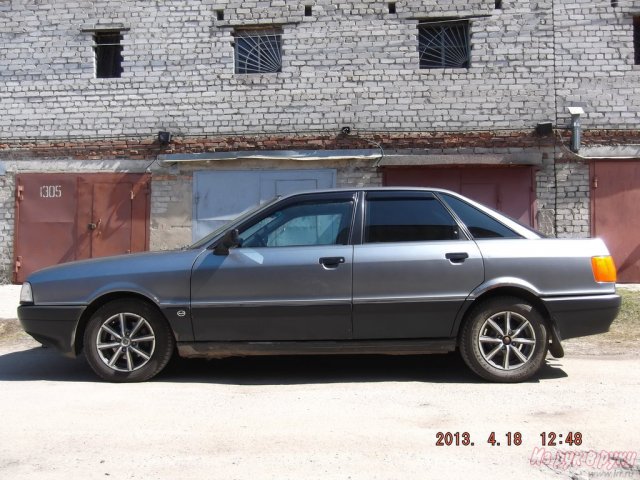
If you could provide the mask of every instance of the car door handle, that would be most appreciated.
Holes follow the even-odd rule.
[[[343,257],[323,257],[319,259],[319,263],[324,267],[328,269],[335,269],[341,264],[345,263],[345,258]]]
[[[449,253],[445,254],[445,258],[449,260],[452,263],[462,263],[469,257],[468,253],[464,252],[456,252],[452,253]]]

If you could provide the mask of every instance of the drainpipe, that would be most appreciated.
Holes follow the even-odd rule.
[[[579,107],[568,107],[569,112],[571,115],[571,138],[570,147],[571,151],[575,153],[579,152],[581,140],[581,130],[580,117],[584,112],[583,108]]]

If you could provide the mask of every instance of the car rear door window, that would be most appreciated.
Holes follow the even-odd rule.
[[[389,196],[388,192],[371,193],[367,196],[364,239],[365,243],[411,242],[458,240],[460,237],[457,223],[442,204],[432,194],[425,194],[418,196]]]
[[[474,239],[503,238],[521,238],[519,235],[498,221],[467,203],[451,195],[440,193],[440,195],[443,199],[467,227]]]

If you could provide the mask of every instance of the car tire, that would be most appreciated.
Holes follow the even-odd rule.
[[[146,302],[133,299],[122,299],[112,301],[99,308],[90,318],[85,330],[83,347],[86,359],[95,373],[105,380],[113,382],[139,382],[147,380],[158,374],[169,362],[175,347],[174,337],[166,320],[156,307]]]
[[[544,319],[534,306],[521,298],[513,297],[497,297],[478,304],[471,309],[462,328],[459,343],[460,352],[465,362],[474,373],[487,380],[497,382],[514,383],[528,380],[542,367],[548,350],[548,334]]]

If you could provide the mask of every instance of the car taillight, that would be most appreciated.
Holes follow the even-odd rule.
[[[617,277],[616,268],[612,256],[596,256],[591,259],[593,274],[596,282],[616,282]]]

